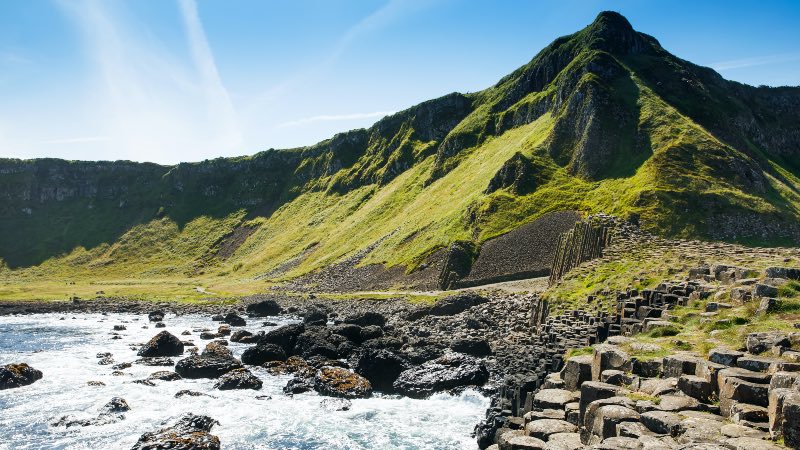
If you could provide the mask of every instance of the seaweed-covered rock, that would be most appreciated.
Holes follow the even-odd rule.
[[[210,429],[219,422],[207,416],[199,416],[192,414],[185,414],[172,426],[153,432],[144,433],[131,450],[156,450],[160,449],[181,450],[219,450],[221,445],[218,437],[210,434]]]
[[[370,396],[372,392],[372,387],[369,381],[365,378],[355,373],[343,368],[337,367],[323,367],[317,373],[314,380],[314,388],[321,394],[335,397],[350,398],[365,398]]]
[[[4,366],[0,366],[0,390],[13,388],[17,388],[31,384],[43,377],[42,372],[29,366],[25,363],[19,363],[15,364],[9,364]]]

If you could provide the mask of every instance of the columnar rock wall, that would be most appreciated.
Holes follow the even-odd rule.
[[[550,274],[550,284],[556,282],[568,271],[582,263],[602,256],[603,249],[611,242],[613,222],[609,216],[590,216],[587,220],[576,223],[573,229],[560,236],[554,257]]]

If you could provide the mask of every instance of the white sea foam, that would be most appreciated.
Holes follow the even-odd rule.
[[[485,411],[489,400],[473,390],[458,396],[442,394],[423,400],[377,395],[371,398],[354,400],[350,411],[334,412],[320,408],[321,397],[315,393],[287,396],[281,391],[289,377],[269,375],[263,368],[251,369],[265,383],[261,390],[218,391],[213,389],[214,380],[157,381],[154,388],[131,382],[157,371],[173,368],[135,365],[125,370],[126,376],[111,376],[111,365],[98,366],[97,352],[111,352],[116,363],[133,361],[138,358],[129,345],[144,342],[159,331],[142,316],[113,314],[45,315],[0,317],[0,364],[23,361],[44,372],[44,378],[30,386],[0,392],[0,449],[126,449],[131,447],[142,433],[160,428],[187,412],[209,415],[220,422],[211,432],[221,439],[223,449],[472,449],[477,447],[470,433]],[[51,426],[53,422],[66,415],[82,418],[96,418],[101,407],[115,396],[125,398],[131,407],[124,420],[113,424],[66,428]],[[217,327],[207,316],[168,316],[166,330],[184,339],[193,340],[202,351],[204,343],[194,331],[191,336],[179,336],[183,330]],[[185,388],[214,396],[174,398],[175,393]],[[119,332],[123,339],[110,340],[111,329],[116,324],[126,325],[127,330]],[[246,328],[250,331],[266,330],[258,319],[251,319]],[[247,345],[231,343],[230,348],[239,357]],[[96,387],[86,385],[89,380],[102,381],[106,386]],[[256,399],[267,394],[271,399]]]

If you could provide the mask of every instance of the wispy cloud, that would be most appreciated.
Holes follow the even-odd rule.
[[[743,68],[782,63],[796,61],[800,60],[800,53],[789,53],[787,54],[781,54],[747,58],[725,61],[711,64],[712,68],[719,71],[731,70]]]
[[[87,53],[94,63],[93,81],[87,95],[87,108],[95,120],[90,129],[82,130],[89,136],[108,136],[108,146],[128,159],[170,162],[202,159],[230,152],[242,145],[236,116],[227,93],[221,81],[198,14],[194,0],[179,0],[178,6],[191,55],[189,64],[183,56],[172,54],[143,21],[129,12],[125,4],[94,0],[72,1],[62,0],[60,4],[83,34]]]
[[[375,111],[377,112],[359,113],[332,115],[319,115],[281,123],[277,127],[288,127],[301,125],[319,122],[340,121],[360,120],[363,119],[383,117],[394,113],[396,111]]]

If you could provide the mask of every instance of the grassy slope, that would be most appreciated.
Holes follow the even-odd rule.
[[[352,165],[331,174],[323,170],[332,155],[324,152],[301,163],[295,176],[317,173],[290,200],[268,216],[246,220],[247,211],[214,210],[195,218],[189,213],[138,224],[111,244],[92,243],[28,269],[0,271],[0,298],[31,297],[63,298],[72,294],[86,296],[94,294],[93,282],[114,280],[104,291],[107,295],[155,292],[196,297],[195,284],[222,295],[258,292],[269,283],[256,278],[299,254],[305,257],[282,278],[300,275],[335,262],[377,243],[364,262],[415,267],[429,254],[455,240],[485,241],[549,212],[566,209],[641,217],[645,229],[680,237],[707,236],[704,221],[711,204],[717,209],[760,214],[782,213],[800,221],[800,176],[785,163],[762,156],[774,172],[766,174],[768,185],[765,193],[755,193],[724,169],[731,160],[752,161],[748,155],[725,144],[659,96],[636,73],[647,73],[646,62],[621,60],[596,50],[579,51],[543,89],[514,97],[522,73],[576,51],[587,30],[558,40],[531,62],[490,89],[470,95],[475,107],[444,139],[476,143],[451,155],[434,154],[435,142],[423,142],[410,123],[404,123],[386,146],[378,146],[355,159]],[[610,91],[617,102],[639,113],[634,129],[649,151],[636,154],[632,136],[625,136],[607,171],[609,175],[595,181],[574,175],[563,154],[548,149],[558,122],[571,116],[565,105],[524,126],[496,128],[518,113],[535,109],[565,91],[568,95]],[[506,161],[518,152],[547,174],[532,192],[517,194],[505,188],[485,195],[486,186]],[[212,256],[221,239],[243,223],[257,229],[229,259],[222,261]],[[585,70],[591,64],[626,72],[611,82]],[[692,111],[687,99],[680,100],[680,110]],[[414,160],[408,169],[389,169]],[[344,148],[349,159],[359,156]],[[759,154],[757,146],[747,150]],[[182,207],[191,210],[192,202]]]

